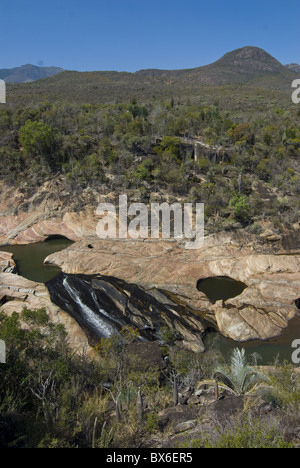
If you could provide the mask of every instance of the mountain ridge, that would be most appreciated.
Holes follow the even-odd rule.
[[[169,99],[176,95],[184,97],[198,96],[206,88],[233,86],[253,87],[266,90],[290,93],[291,82],[295,79],[296,74],[278,61],[267,52],[257,47],[247,46],[228,53],[213,63],[199,67],[189,69],[175,70],[146,69],[135,72],[99,71],[86,72],[64,71],[48,78],[24,84],[15,84],[13,90],[8,87],[8,94],[11,90],[12,99],[16,98],[26,102],[31,99],[51,100],[56,99],[100,104],[130,99],[133,95],[140,99]]]
[[[40,79],[44,79],[55,75],[64,71],[62,68],[56,67],[41,67],[30,64],[26,64],[19,67],[8,69],[0,69],[0,79],[1,79],[8,83],[23,83],[35,81]]]
[[[285,65],[286,68],[290,70],[294,71],[294,72],[299,74],[300,72],[300,65],[296,63],[293,63]]]

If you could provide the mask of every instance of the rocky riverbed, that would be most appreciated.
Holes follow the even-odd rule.
[[[117,278],[129,284],[135,284],[147,293],[152,290],[167,292],[168,297],[176,298],[175,302],[197,317],[197,327],[204,330],[203,318],[215,325],[224,336],[239,342],[254,340],[267,340],[280,335],[288,326],[290,320],[299,315],[300,279],[300,238],[298,225],[292,230],[278,234],[267,228],[259,237],[243,231],[206,236],[205,246],[198,250],[185,250],[184,244],[168,241],[101,240],[95,236],[98,219],[94,210],[98,203],[113,198],[112,194],[100,195],[90,190],[83,191],[77,201],[62,190],[58,182],[52,181],[26,198],[22,192],[2,187],[2,200],[0,206],[0,245],[28,244],[43,241],[54,236],[63,236],[73,241],[73,245],[48,257],[46,263],[59,266],[64,273],[76,275],[99,275]],[[247,285],[240,296],[213,304],[206,295],[197,289],[200,279],[228,277]],[[15,272],[13,260],[7,253],[0,253],[0,271]]]
[[[184,304],[199,314],[216,321],[219,331],[225,336],[240,342],[252,340],[266,340],[280,335],[288,325],[289,321],[299,313],[295,303],[300,295],[300,257],[296,255],[276,254],[260,254],[252,251],[252,246],[243,247],[229,236],[209,237],[203,248],[196,251],[189,251],[174,243],[165,242],[101,241],[95,238],[81,241],[74,244],[64,251],[53,254],[47,258],[45,262],[60,266],[64,272],[71,274],[80,274],[113,276],[129,282],[138,284],[147,290],[154,288],[168,291],[173,294]],[[206,278],[226,276],[245,283],[247,287],[238,297],[213,304],[197,288],[198,281]]]

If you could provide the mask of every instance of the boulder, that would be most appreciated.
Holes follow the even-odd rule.
[[[6,252],[0,251],[0,272],[11,273],[16,273],[17,267],[16,269],[16,265],[13,259],[13,254]]]
[[[189,430],[194,428],[198,423],[199,413],[199,409],[195,408],[188,408],[185,406],[176,406],[165,409],[158,413],[158,425],[160,430],[164,431],[168,427],[171,433],[175,434]]]
[[[197,418],[193,420],[186,421],[178,424],[174,427],[173,433],[176,434],[188,431],[195,428],[197,426],[198,422]]]
[[[81,352],[91,352],[86,335],[73,318],[67,313],[52,303],[47,288],[42,283],[33,282],[14,274],[6,273],[0,273],[0,291],[3,298],[0,310],[9,316],[14,312],[21,313],[24,308],[33,310],[43,308],[45,308],[50,320],[55,324],[63,324],[69,337],[69,343],[75,351]]]

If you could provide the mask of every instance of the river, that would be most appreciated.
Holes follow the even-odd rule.
[[[289,326],[280,337],[264,342],[256,341],[240,344],[225,338],[216,332],[209,332],[203,340],[207,349],[213,347],[218,350],[225,356],[229,354],[234,347],[246,348],[248,355],[258,353],[262,359],[258,361],[258,364],[265,365],[274,363],[275,359],[279,359],[281,362],[285,360],[291,363],[291,357],[293,350],[290,346],[295,339],[300,339],[300,318],[295,318],[290,322]],[[45,283],[56,277],[61,272],[60,268],[44,264],[44,259],[49,255],[55,252],[63,250],[73,243],[63,237],[58,239],[52,239],[42,243],[20,246],[0,247],[0,250],[13,253],[14,258],[20,275],[30,280]],[[205,281],[202,285],[198,284],[198,289],[203,291],[209,297],[212,302],[222,299],[226,300],[241,293],[246,286],[242,283],[238,283],[228,278],[218,278]]]
[[[20,275],[32,281],[44,283],[56,277],[59,272],[61,271],[59,267],[44,264],[45,258],[53,253],[63,250],[72,244],[72,241],[65,238],[56,238],[54,239],[50,239],[45,242],[27,245],[20,245],[0,247],[0,250],[13,253],[13,258],[17,266],[18,272]]]

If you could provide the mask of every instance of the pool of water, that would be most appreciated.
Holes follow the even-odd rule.
[[[224,357],[228,358],[234,348],[243,348],[246,350],[247,356],[251,357],[251,354],[258,353],[261,359],[257,360],[259,365],[272,365],[277,359],[280,363],[286,361],[292,365],[292,354],[294,350],[291,345],[295,339],[300,339],[300,317],[296,317],[290,321],[287,329],[283,331],[281,336],[264,342],[258,341],[252,341],[244,343],[238,343],[224,337],[217,332],[211,332],[207,334],[203,341],[207,349],[213,348],[221,352]]]
[[[216,277],[214,278],[210,278],[199,280],[197,285],[197,289],[205,294],[213,304],[214,303],[221,300],[227,301],[225,300],[239,296],[247,287],[247,285],[241,282],[235,280],[229,277]]]
[[[249,357],[252,354],[256,353],[262,358],[257,363],[263,365],[273,364],[277,358],[280,362],[287,361],[291,363],[291,357],[294,350],[291,346],[294,340],[300,339],[300,313],[299,316],[290,321],[288,328],[283,332],[281,336],[264,342],[258,341],[252,341],[244,343],[238,343],[224,337],[216,332],[209,332],[203,341],[207,349],[212,348],[219,350],[224,356],[228,357],[234,348],[245,348]],[[242,293],[247,288],[246,284],[234,280],[228,277],[216,277],[198,281],[197,289],[205,294],[212,303],[221,300],[225,301],[231,298],[236,297]]]
[[[63,250],[72,244],[72,241],[65,238],[61,238],[57,239],[50,239],[45,242],[27,245],[4,246],[0,248],[1,251],[13,253],[13,258],[17,266],[18,274],[30,280],[42,283],[45,283],[56,277],[61,272],[60,268],[52,265],[46,265],[43,263],[46,257],[56,252]]]

